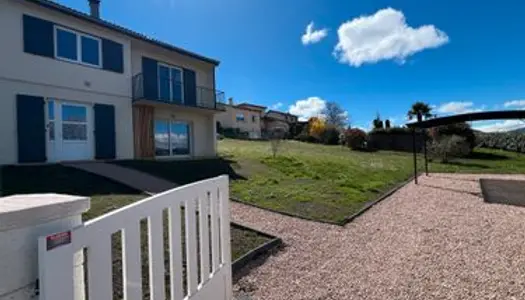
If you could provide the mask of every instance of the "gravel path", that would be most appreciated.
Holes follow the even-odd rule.
[[[287,248],[268,258],[264,264],[254,269],[234,286],[238,299],[477,299],[525,299],[525,208],[514,206],[484,203],[480,195],[479,178],[525,179],[525,175],[469,175],[431,174],[430,177],[421,176],[419,186],[410,183],[355,220],[344,227],[340,227],[302,220],[273,213],[232,202],[232,219],[236,222],[257,228],[282,238]]]

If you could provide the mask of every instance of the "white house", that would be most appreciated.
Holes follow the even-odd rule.
[[[2,38],[0,61],[0,138],[0,164],[35,163],[76,160],[144,158],[149,157],[203,157],[216,155],[215,114],[222,112],[216,103],[223,100],[223,94],[215,90],[215,68],[220,62],[153,39],[101,19],[99,15],[100,0],[89,0],[90,15],[47,0],[1,0],[0,5],[0,31]]]

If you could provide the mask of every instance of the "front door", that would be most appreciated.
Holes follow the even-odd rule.
[[[46,104],[47,130],[47,143],[48,161],[52,162],[76,160],[85,160],[93,158],[92,115],[92,107],[88,105],[53,99],[49,99]]]

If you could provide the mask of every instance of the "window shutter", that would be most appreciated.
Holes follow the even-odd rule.
[[[197,102],[196,95],[196,78],[195,73],[193,70],[185,69],[183,71],[184,80],[183,78],[184,86],[184,101],[185,105],[196,106]]]
[[[42,97],[23,95],[17,95],[17,130],[18,152],[18,163],[25,163],[44,162],[47,160],[46,155],[46,131],[45,127],[44,98]]]
[[[113,71],[119,73],[123,73],[124,71],[123,46],[123,45],[113,41],[105,39],[102,39],[102,65],[104,70],[108,70]]]
[[[142,57],[143,87],[144,99],[157,100],[158,98],[158,71],[157,67],[158,63],[154,60],[146,57]]]
[[[115,109],[113,105],[95,104],[94,107],[95,147],[95,159],[114,159],[116,156],[116,143],[115,120]]]
[[[54,40],[53,23],[41,19],[26,15],[23,15],[23,34],[24,52],[49,57],[54,57]]]

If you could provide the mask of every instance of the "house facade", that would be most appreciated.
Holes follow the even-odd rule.
[[[263,124],[262,118],[263,118],[266,107],[247,103],[243,103],[236,105],[233,103],[233,99],[229,98],[228,104],[223,104],[224,111],[216,116],[217,126],[224,128],[232,128],[237,129],[242,132],[247,132],[250,139],[260,139],[262,136],[261,132]]]
[[[298,117],[292,114],[274,110],[270,110],[263,116],[263,128],[265,132],[271,132],[277,130],[281,131],[288,134],[291,125],[298,122]]]
[[[91,14],[85,14],[47,0],[6,0],[0,2],[0,29],[3,39],[0,61],[0,117],[1,123],[0,164],[59,162],[75,160],[148,158],[161,157],[202,157],[216,155],[215,115],[222,111],[216,104],[224,95],[215,90],[215,68],[219,62],[152,39],[100,19],[98,13],[99,0],[90,0]]]

